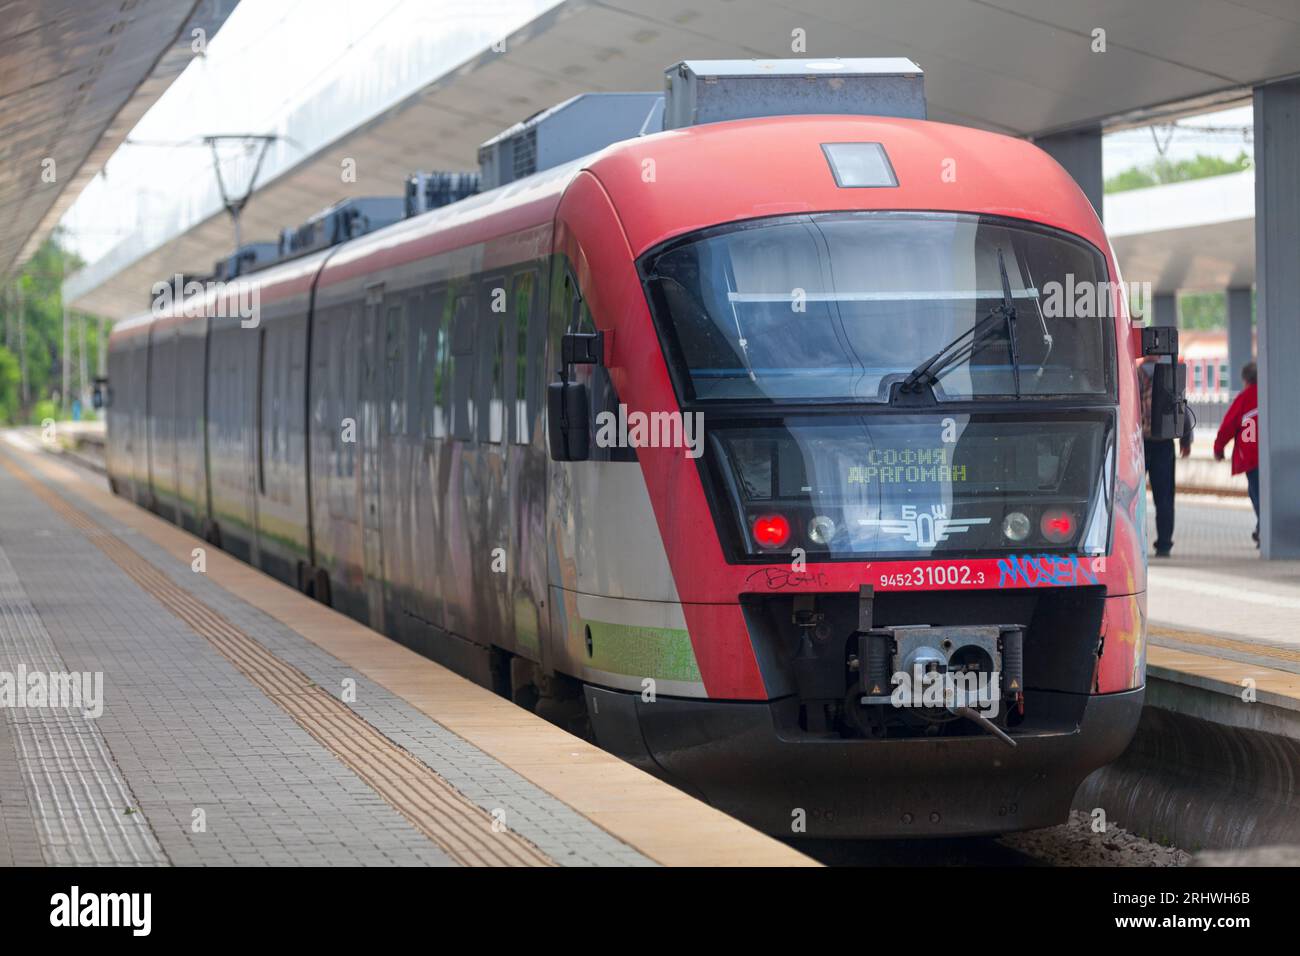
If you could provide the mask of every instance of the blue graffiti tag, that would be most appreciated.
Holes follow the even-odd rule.
[[[1034,587],[1097,584],[1097,576],[1080,562],[1078,556],[1042,555],[1010,556],[998,561],[999,587],[1019,586]]]

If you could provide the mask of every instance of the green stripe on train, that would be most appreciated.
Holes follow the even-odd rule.
[[[588,665],[603,671],[631,676],[688,682],[702,681],[688,632],[682,629],[628,625],[584,619],[583,623],[591,632],[592,650]]]

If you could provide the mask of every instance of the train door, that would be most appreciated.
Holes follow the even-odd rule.
[[[472,285],[457,285],[452,310],[447,368],[444,377],[448,400],[447,436],[439,465],[439,492],[443,505],[441,528],[444,629],[458,635],[470,635],[473,619],[473,594],[469,575],[455,572],[474,551],[470,534],[470,501],[474,491],[465,481],[473,472],[465,463],[473,458],[471,448],[476,428],[474,394],[476,327],[475,297]]]
[[[580,675],[588,656],[579,646],[585,638],[582,629],[582,619],[576,604],[579,588],[580,568],[592,566],[591,522],[584,508],[586,494],[595,505],[599,489],[593,486],[590,462],[549,461],[547,530],[552,539],[548,551],[548,576],[551,589],[549,643],[545,655],[545,665]],[[567,333],[589,331],[583,324],[583,301],[576,278],[564,257],[557,255],[553,261],[549,294],[546,370],[554,370],[560,367],[562,336]],[[569,372],[570,378],[591,386],[590,366],[573,366]],[[597,593],[601,590],[598,585],[590,589]],[[553,381],[553,371],[545,381]]]
[[[381,481],[381,406],[383,401],[384,339],[381,324],[383,301],[383,283],[366,286],[362,331],[359,439],[361,455],[360,481],[361,490],[363,570],[371,628],[382,632],[384,628],[384,574],[382,540]]]
[[[546,312],[540,270],[531,267],[514,275],[511,287],[510,308],[504,328],[507,373],[505,379],[507,404],[506,440],[508,444],[507,499],[510,503],[509,590],[513,639],[511,650],[519,656],[543,663],[546,580],[546,541],[545,528],[547,456],[535,423],[541,385],[546,378],[543,358]]]

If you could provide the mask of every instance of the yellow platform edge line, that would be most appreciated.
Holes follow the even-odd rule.
[[[1154,665],[1188,675],[1221,682],[1244,689],[1243,680],[1251,678],[1256,689],[1294,700],[1300,700],[1300,675],[1247,662],[1212,656],[1184,649],[1152,644],[1148,646],[1147,665]]]
[[[1300,648],[1279,647],[1275,645],[1233,639],[1192,630],[1153,624],[1148,626],[1148,634],[1197,645],[1220,648],[1291,663],[1300,663]]]

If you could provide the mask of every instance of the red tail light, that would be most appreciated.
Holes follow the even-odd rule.
[[[778,548],[782,546],[790,539],[790,526],[788,520],[780,515],[763,515],[754,519],[752,527],[753,538],[760,547],[767,548]]]
[[[1043,536],[1049,541],[1055,543],[1063,543],[1069,540],[1074,536],[1076,529],[1076,522],[1072,513],[1063,509],[1050,509],[1044,513],[1040,522],[1040,526]]]

